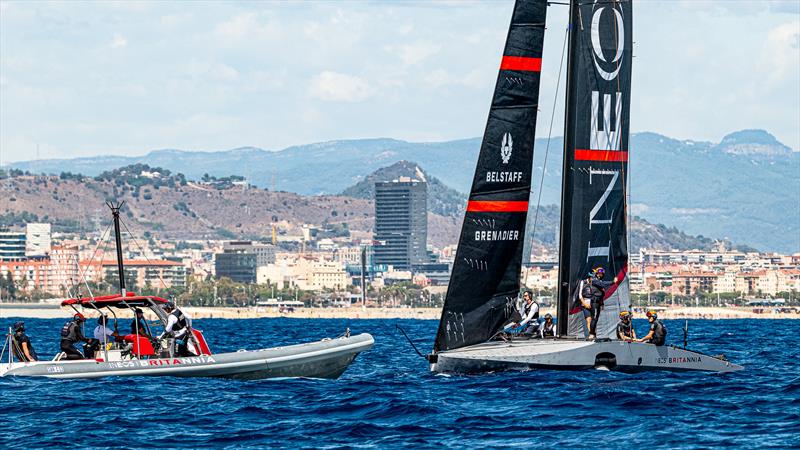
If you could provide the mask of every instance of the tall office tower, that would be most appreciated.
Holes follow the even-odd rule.
[[[399,270],[411,270],[411,265],[427,262],[426,246],[427,242],[427,182],[400,176],[398,180],[387,182],[376,182],[375,187],[375,234],[374,263],[378,265],[390,265]]]

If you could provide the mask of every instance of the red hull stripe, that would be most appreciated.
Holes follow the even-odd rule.
[[[467,207],[467,212],[528,212],[528,201],[469,201]]]
[[[628,162],[628,151],[592,150],[576,149],[574,159],[584,161],[599,161],[622,162]]]
[[[501,63],[500,69],[503,70],[529,71],[536,72],[540,72],[542,62],[541,58],[507,56],[503,56]]]

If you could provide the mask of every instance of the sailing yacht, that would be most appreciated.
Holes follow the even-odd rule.
[[[610,370],[630,372],[657,370],[729,372],[743,368],[720,356],[713,357],[684,348],[615,340],[619,313],[630,308],[627,232],[627,198],[632,38],[632,3],[624,0],[570,0],[560,239],[559,284],[556,338],[496,340],[499,331],[511,318],[519,291],[523,246],[529,203],[545,22],[548,5],[547,0],[516,0],[465,215],[450,282],[432,353],[428,357],[432,371],[470,373],[515,369]],[[582,285],[589,272],[601,268],[618,280],[605,291],[604,307],[597,323],[596,338],[590,339],[579,303]]]

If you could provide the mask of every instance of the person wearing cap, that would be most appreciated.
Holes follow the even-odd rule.
[[[145,322],[143,310],[139,308],[135,308],[134,311],[135,317],[131,323],[131,334],[147,337],[149,340],[151,337],[148,332],[148,329]]]
[[[96,341],[92,347],[92,353],[98,351],[103,346],[110,342],[121,342],[123,339],[115,329],[113,330],[107,326],[108,319],[106,315],[101,315],[98,319],[98,323],[93,332],[93,336]]]
[[[544,317],[544,322],[540,328],[540,338],[550,338],[555,337],[555,325],[553,320],[553,316],[548,312]]]
[[[650,329],[647,335],[640,339],[637,339],[636,342],[644,342],[653,344],[657,346],[661,346],[665,345],[665,340],[667,333],[666,327],[658,319],[657,313],[651,310],[646,313],[647,318],[650,323]]]
[[[73,319],[65,323],[61,330],[61,338],[60,347],[61,351],[65,353],[68,360],[85,359],[84,354],[75,348],[74,345],[79,342],[84,342],[89,346],[93,341],[83,335],[82,327],[85,322],[85,316],[80,313],[76,313],[73,317]]]
[[[636,334],[634,329],[632,325],[632,316],[629,311],[625,310],[620,312],[619,316],[620,320],[618,324],[616,329],[617,339],[626,341],[630,342],[636,340]]]
[[[588,291],[591,296],[590,305],[589,339],[594,339],[596,336],[596,330],[600,314],[603,308],[603,303],[605,299],[607,289],[613,285],[618,284],[618,278],[616,277],[611,281],[604,280],[605,270],[601,267],[597,267],[590,273],[590,277],[587,280],[588,287],[583,290]]]
[[[179,309],[171,301],[164,304],[164,310],[168,313],[167,324],[164,331],[159,337],[160,340],[166,337],[173,337],[178,344],[178,356],[192,356],[188,349],[191,330],[191,320]]]
[[[16,359],[21,362],[26,362],[37,361],[38,358],[29,338],[25,333],[25,325],[22,321],[14,323],[13,328],[14,332],[13,337],[13,345],[12,347],[13,353]]]

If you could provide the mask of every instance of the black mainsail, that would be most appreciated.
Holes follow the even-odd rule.
[[[620,309],[629,308],[627,228],[626,219],[632,43],[632,6],[629,0],[571,0],[570,33],[568,67],[560,238],[558,330],[560,336],[577,336],[586,334],[584,318],[576,306],[581,285],[592,269],[603,267],[608,281],[617,276],[621,283],[606,290],[605,308],[598,323],[597,337],[612,337]]]
[[[532,163],[539,92],[541,61],[547,4],[546,0],[518,0],[515,5],[467,207],[448,289],[433,351],[449,350],[485,341],[492,337],[509,318],[518,293],[523,244],[531,182]]]

